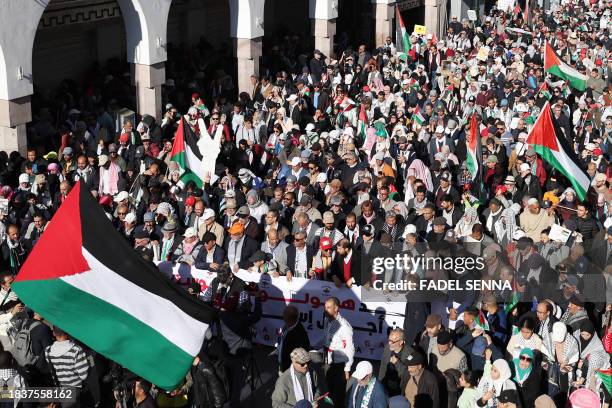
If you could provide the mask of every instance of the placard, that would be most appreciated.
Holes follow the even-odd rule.
[[[416,34],[425,35],[427,34],[427,30],[426,26],[420,25],[414,25],[414,31]]]
[[[571,231],[568,229],[557,224],[553,224],[549,233],[549,239],[553,241],[559,241],[564,244],[567,242],[571,235]]]
[[[475,10],[468,10],[467,12],[467,16],[470,21],[476,21],[477,19],[477,15]]]

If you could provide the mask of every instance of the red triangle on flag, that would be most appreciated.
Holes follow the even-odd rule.
[[[549,103],[547,102],[542,109],[541,113],[530,132],[526,141],[527,145],[539,145],[553,151],[559,151],[559,147],[552,117]]]
[[[80,203],[80,191],[82,183],[79,181],[71,191],[50,222],[16,277],[16,281],[41,280],[54,279],[89,271],[90,268],[82,253],[82,233]]]

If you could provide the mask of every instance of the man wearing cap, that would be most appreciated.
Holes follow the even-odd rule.
[[[438,386],[438,382],[434,374],[426,368],[427,364],[425,357],[419,352],[415,351],[406,358],[406,364],[408,368],[408,380],[404,391],[404,395],[409,402],[411,407],[422,407],[440,408],[440,391]]]
[[[188,227],[183,234],[183,239],[179,245],[172,254],[171,259],[173,262],[182,263],[186,263],[192,266],[194,265],[199,253],[202,249],[202,244],[197,235],[197,232],[194,227]]]
[[[201,218],[204,222],[200,224],[198,231],[198,236],[202,240],[205,233],[209,232],[215,235],[216,245],[222,247],[223,245],[225,232],[223,228],[220,224],[216,222],[215,212],[210,208],[206,208],[203,212]]]
[[[62,154],[62,159],[60,163],[62,170],[62,174],[68,174],[76,169],[76,163],[74,159],[74,155],[72,147],[64,147]]]
[[[445,330],[438,334],[436,347],[433,347],[430,356],[430,365],[437,368],[442,374],[449,369],[454,369],[463,372],[468,369],[468,364],[466,354],[458,347],[454,346],[451,333]]]
[[[335,226],[336,222],[335,221],[334,214],[330,211],[326,211],[323,215],[322,220],[323,226],[318,229],[315,235],[319,240],[324,237],[328,237],[332,242],[334,246],[342,239],[344,238],[344,234],[338,230]],[[315,244],[316,246],[316,239]]]
[[[517,188],[519,191],[518,198],[522,199],[526,196],[535,198],[539,200],[542,196],[542,192],[540,184],[538,179],[532,175],[531,166],[527,163],[521,163],[519,167],[519,175],[516,179]]]
[[[249,259],[259,248],[259,243],[245,234],[245,228],[243,222],[237,221],[232,224],[228,230],[229,239],[225,239],[223,248],[226,254],[226,258],[232,268],[234,269],[236,265],[242,269],[246,269],[250,266]]]
[[[554,216],[551,216],[548,211],[545,211],[540,208],[540,202],[535,198],[530,198],[527,202],[527,208],[519,217],[521,227],[525,233],[526,236],[530,238],[535,242],[539,242],[541,233],[544,230],[552,226],[555,221]]]
[[[155,261],[160,262],[167,261],[171,260],[172,255],[180,245],[181,240],[177,233],[178,229],[178,225],[172,221],[166,221],[166,222],[161,230],[162,236],[160,244],[159,242],[159,247],[155,254]]]
[[[360,361],[357,365],[352,377],[356,380],[352,385],[347,395],[348,403],[348,408],[388,408],[388,399],[384,388],[380,382],[373,375],[373,369],[372,364],[368,361]]]
[[[315,369],[310,365],[311,361],[309,353],[303,348],[299,347],[294,349],[290,354],[291,362],[291,366],[282,373],[277,380],[271,397],[272,401],[272,408],[288,408],[296,406],[297,403],[305,400],[313,404],[322,395],[325,388],[324,379],[320,377]]]
[[[539,181],[541,188],[546,184],[547,175],[543,163],[542,159],[538,157],[534,149],[530,147],[525,154],[526,163],[530,165],[531,172]]]
[[[247,206],[242,206],[237,210],[236,215],[238,218],[238,222],[242,223],[244,227],[244,231],[246,235],[257,242],[260,242],[263,237],[263,226],[257,223],[254,217],[250,216],[250,208]]]
[[[151,212],[146,212],[143,217],[143,224],[136,227],[135,233],[143,231],[148,235],[151,241],[155,241],[159,240],[162,235],[161,228],[155,224],[155,214]]]
[[[445,130],[443,126],[439,125],[435,128],[434,136],[429,142],[428,147],[428,151],[430,159],[430,163],[433,163],[435,159],[435,155],[443,151],[443,146],[448,146],[450,152],[454,154],[455,148],[455,143],[445,134]]]
[[[435,217],[433,220],[433,227],[431,231],[426,235],[426,240],[431,246],[435,248],[438,244],[444,241],[446,234],[447,225],[445,217]]]

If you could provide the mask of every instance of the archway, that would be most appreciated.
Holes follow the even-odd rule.
[[[197,91],[203,96],[205,101],[211,101],[211,83],[223,73],[231,75],[235,84],[236,74],[236,63],[232,53],[232,44],[230,34],[230,8],[228,0],[173,0],[168,19],[167,44],[168,58],[166,64],[166,75],[176,87],[166,87],[164,95],[164,103],[170,102],[181,111],[186,111],[190,102],[190,94]]]
[[[265,31],[263,45],[262,72],[267,72],[272,75],[281,70],[294,72],[299,68],[289,63],[297,60],[298,55],[308,54],[312,51],[314,42],[311,32],[311,23],[309,17],[309,2],[305,0],[265,0],[264,19]]]

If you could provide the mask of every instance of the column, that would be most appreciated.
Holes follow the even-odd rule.
[[[0,34],[0,150],[9,153],[16,151],[25,156],[27,148],[26,124],[32,120],[30,97],[33,92],[34,79],[32,73],[32,53],[34,40],[41,17],[49,1],[30,1],[6,0],[2,2],[0,17],[0,26],[2,30]]]
[[[439,0],[425,0],[425,25],[427,28],[428,33],[436,34],[436,35],[440,40],[440,24],[441,4]]]
[[[165,62],[167,58],[166,43],[168,15],[172,0],[117,0],[121,10],[126,30],[127,48],[127,59],[131,64],[132,81],[136,88],[137,106],[138,113],[152,115],[159,123],[162,118],[162,102],[161,87],[165,82]]]
[[[12,100],[4,100],[0,99],[0,151],[5,151],[9,154],[15,150],[25,157],[27,147],[27,142],[26,123],[30,122],[32,118],[30,99],[30,95]]]
[[[132,76],[133,82],[136,88],[137,104],[138,113],[142,115],[147,114],[155,117],[157,121],[161,120],[163,114],[162,103],[161,87],[165,82],[165,62],[160,62],[153,65],[148,65],[132,63]]]
[[[327,62],[333,55],[334,36],[336,33],[336,20],[338,16],[338,0],[309,0],[309,16],[312,22],[311,27],[315,42],[315,49],[320,50],[327,58]]]
[[[375,41],[374,46],[378,47],[384,44],[388,36],[392,36],[392,26],[394,15],[394,9],[393,5],[381,2],[374,4],[375,28]]]
[[[253,86],[251,82],[251,76],[259,77],[259,59],[262,54],[262,37],[254,38],[255,39],[234,38],[234,52],[237,59],[238,75],[238,88],[239,92],[247,92],[250,96],[253,90]]]
[[[264,4],[265,0],[230,0],[230,29],[234,47],[234,54],[237,59],[238,88],[239,92],[246,92],[251,96],[253,89],[251,78],[252,75],[259,76],[259,60],[262,54],[262,41],[264,33]]]

